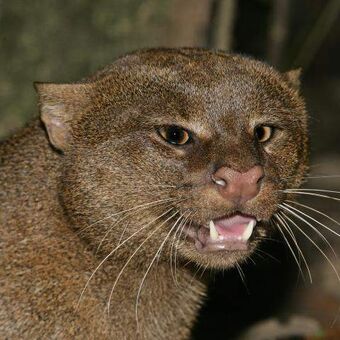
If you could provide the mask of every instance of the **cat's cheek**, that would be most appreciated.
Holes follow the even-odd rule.
[[[299,160],[299,153],[296,144],[290,141],[285,140],[279,143],[270,143],[264,147],[265,154],[264,155],[268,167],[273,166],[277,169],[279,178],[285,179],[294,175],[298,172]]]
[[[276,182],[268,181],[264,183],[259,194],[248,209],[249,214],[257,216],[257,218],[265,221],[269,221],[277,209],[277,205],[281,202],[280,192]],[[270,174],[271,178],[275,177],[275,174]]]

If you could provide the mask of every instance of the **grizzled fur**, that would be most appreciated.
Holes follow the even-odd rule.
[[[123,57],[94,75],[74,84],[36,84],[42,122],[38,119],[0,145],[1,262],[0,267],[0,336],[7,338],[112,339],[187,339],[206,290],[205,283],[194,275],[196,267],[227,268],[245,260],[265,235],[271,234],[273,229],[268,222],[284,197],[278,190],[298,186],[306,170],[307,152],[307,117],[303,102],[298,92],[298,72],[279,73],[264,63],[240,56],[197,49],[157,49],[137,52]],[[190,212],[191,225],[203,224],[213,218],[232,213],[234,207],[220,197],[210,181],[211,174],[223,164],[242,172],[257,164],[264,166],[265,175],[259,195],[243,207],[243,212],[261,219],[247,251],[222,252],[202,254],[184,237],[173,243],[173,232],[167,240],[144,283],[138,305],[138,329],[136,322],[136,296],[145,272],[177,218]],[[177,148],[166,143],[156,132],[157,127],[170,124],[179,125],[193,132],[194,143]],[[257,124],[269,124],[277,127],[272,140],[263,146],[254,142],[253,130]],[[106,307],[113,284],[123,265],[147,237],[146,241],[126,267],[112,294],[109,314]],[[92,278],[80,300],[80,294],[92,272],[105,257],[108,257]],[[177,267],[170,270],[170,260],[176,251]],[[129,240],[110,257],[110,252],[131,235]],[[161,203],[140,208],[133,208],[156,201]]]

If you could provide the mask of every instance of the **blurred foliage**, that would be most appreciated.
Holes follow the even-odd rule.
[[[35,95],[32,85],[33,81],[70,82],[78,80],[114,60],[117,56],[142,47],[172,46],[201,46],[228,50],[232,46],[234,51],[265,60],[283,70],[298,66],[303,67],[303,93],[306,97],[311,114],[313,149],[314,153],[338,152],[337,144],[340,122],[340,62],[340,49],[339,0],[300,0],[151,0],[29,0],[0,0],[0,138],[4,137],[23,124],[33,115],[37,113]]]
[[[167,21],[167,6],[169,2],[165,0],[148,0],[144,1],[132,0],[117,1],[107,0],[90,1],[86,0],[75,0],[71,1],[63,0],[32,0],[26,2],[22,0],[0,1],[0,62],[1,66],[0,77],[0,136],[19,126],[35,112],[34,90],[31,82],[36,81],[71,82],[77,80],[98,68],[112,61],[118,54],[142,47],[162,45],[163,32]]]

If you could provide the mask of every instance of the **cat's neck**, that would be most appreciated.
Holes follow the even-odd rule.
[[[114,335],[121,334],[122,338],[133,339],[188,339],[189,331],[192,327],[206,291],[206,285],[196,277],[190,268],[182,267],[177,268],[175,273],[170,270],[169,263],[159,262],[147,273],[148,263],[143,267],[132,263],[124,269],[117,282],[117,278],[124,263],[110,261],[94,276],[89,291],[95,290],[100,297],[103,314],[108,321],[108,325],[115,324]],[[81,302],[79,312],[84,314],[92,302],[93,296],[89,295],[89,292],[85,292]],[[163,334],[165,329],[168,334]]]

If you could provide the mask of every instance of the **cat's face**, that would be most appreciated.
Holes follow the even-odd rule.
[[[303,101],[287,77],[258,62],[236,56],[220,55],[202,51],[183,50],[181,51],[153,51],[125,57],[109,68],[89,79],[89,83],[69,94],[64,107],[73,112],[68,146],[64,152],[64,165],[62,197],[65,207],[75,226],[82,230],[81,234],[106,254],[125,241],[121,248],[123,252],[132,254],[139,247],[137,255],[145,260],[145,255],[151,258],[161,249],[162,258],[176,257],[183,261],[193,261],[200,265],[222,268],[230,266],[247,257],[261,240],[274,232],[270,220],[284,198],[282,190],[299,185],[306,169],[307,119]],[[81,93],[81,99],[75,100],[77,92]]]

